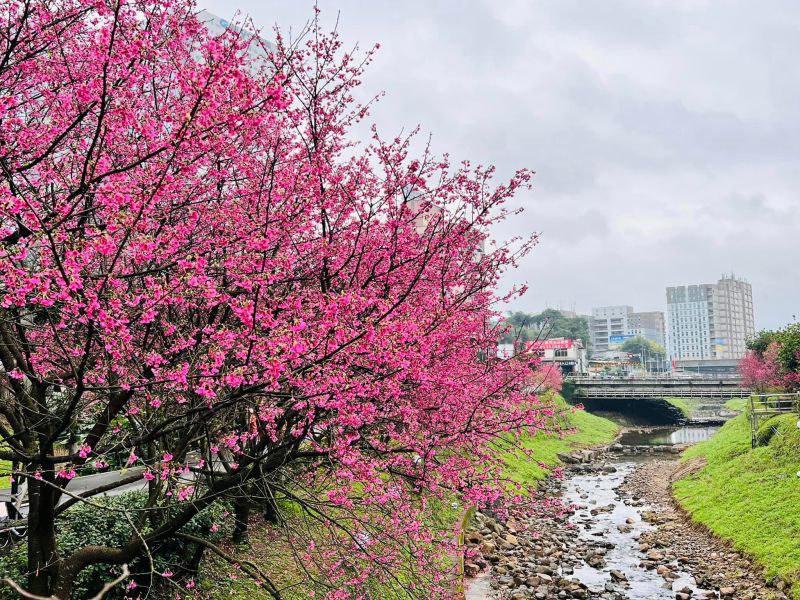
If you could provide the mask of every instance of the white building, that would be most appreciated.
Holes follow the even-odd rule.
[[[541,356],[543,364],[557,364],[564,375],[575,375],[588,373],[588,366],[587,353],[581,340],[573,340],[565,338],[551,338],[553,339],[540,340],[526,343],[526,352],[535,352]]]
[[[665,342],[665,324],[664,313],[659,311],[635,312],[632,306],[624,305],[617,305],[593,308],[589,326],[593,352],[599,354],[604,354],[617,351],[624,341],[637,337],[642,337],[663,346]]]
[[[668,353],[672,361],[726,359],[741,359],[746,351],[746,339],[755,334],[751,285],[742,279],[737,279],[732,275],[723,277],[715,284],[702,284],[667,288]]]
[[[240,26],[240,24],[233,23],[223,18],[204,10],[200,10],[197,14],[198,21],[203,24],[212,36],[219,36],[224,34],[226,30],[231,29],[243,35],[245,39],[253,38],[248,48],[248,53],[252,59],[265,60],[268,52],[275,52],[277,48],[273,43]]]

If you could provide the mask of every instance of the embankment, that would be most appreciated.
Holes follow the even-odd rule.
[[[772,418],[762,426],[759,433],[759,448],[751,448],[749,426],[746,415],[741,415],[728,422],[716,436],[687,450],[682,460],[706,465],[673,483],[673,495],[695,521],[704,525],[715,534],[730,541],[737,549],[751,556],[765,571],[766,577],[779,577],[778,588],[790,587],[794,598],[800,598],[800,464],[800,430],[796,413]]]
[[[560,464],[559,454],[568,454],[579,449],[607,445],[614,441],[619,432],[619,426],[612,421],[572,407],[559,394],[550,397],[558,414],[556,419],[557,427],[560,433],[540,433],[522,435],[520,442],[522,448],[529,452],[530,456],[522,452],[510,452],[505,454],[506,474],[517,483],[526,484],[544,479],[552,468]]]

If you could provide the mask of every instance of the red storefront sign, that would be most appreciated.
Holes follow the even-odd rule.
[[[563,338],[556,338],[552,339],[534,341],[526,343],[526,351],[534,351],[552,349],[567,349],[572,347],[574,343],[574,340]]]

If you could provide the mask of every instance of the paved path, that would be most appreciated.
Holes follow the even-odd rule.
[[[66,489],[73,494],[80,494],[112,483],[119,480],[144,471],[144,467],[135,467],[121,471],[112,471],[74,478],[68,482]],[[129,492],[146,488],[146,481],[141,480],[115,488],[103,494],[112,496],[119,495]],[[10,488],[0,489],[0,520],[8,517],[6,504],[11,498]],[[27,505],[24,504],[21,511],[23,515],[27,515]],[[62,494],[61,502],[68,501],[70,497]]]

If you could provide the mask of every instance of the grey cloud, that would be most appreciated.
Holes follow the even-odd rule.
[[[730,270],[749,278],[754,287],[757,326],[781,326],[796,311],[800,288],[800,269],[793,264],[800,253],[800,199],[800,113],[796,107],[800,89],[800,38],[797,34],[800,6],[792,0],[757,5],[741,0],[722,3],[687,0],[607,0],[599,3],[580,0],[485,0],[393,1],[321,0],[322,19],[331,26],[339,13],[339,30],[347,45],[381,43],[382,48],[365,78],[362,98],[386,89],[387,95],[372,111],[372,118],[386,136],[420,125],[423,135],[432,132],[434,150],[476,162],[497,164],[499,179],[523,165],[537,171],[533,189],[514,200],[528,211],[492,232],[499,238],[541,230],[541,243],[503,283],[506,288],[519,281],[531,282],[531,292],[513,307],[532,310],[558,302],[587,311],[594,305],[624,303],[652,309],[664,306],[664,288],[670,284],[711,281]],[[312,14],[312,1],[234,0],[237,7],[268,28],[276,20],[283,28],[303,25]],[[200,6],[224,16],[235,11],[230,0],[200,0]]]

